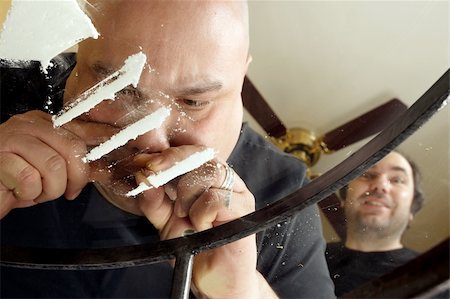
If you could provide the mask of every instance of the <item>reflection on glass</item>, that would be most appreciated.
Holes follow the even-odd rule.
[[[72,148],[79,154],[64,157],[70,169],[85,176],[79,180],[95,180],[97,189],[91,185],[83,191],[84,201],[74,209],[71,202],[59,201],[55,204],[65,212],[55,217],[55,235],[39,235],[38,247],[113,247],[154,241],[159,238],[155,228],[159,230],[163,240],[191,233],[193,224],[203,230],[253,211],[250,192],[259,199],[255,208],[261,208],[297,189],[302,183],[302,165],[292,158],[285,165],[279,156],[269,156],[269,149],[265,146],[256,150],[250,146],[257,139],[258,144],[265,144],[247,126],[241,127],[240,84],[236,84],[245,72],[247,65],[247,49],[240,47],[234,51],[219,51],[224,45],[235,45],[244,38],[238,29],[230,36],[212,34],[206,42],[191,26],[204,33],[205,24],[201,22],[184,26],[180,18],[170,21],[136,17],[141,11],[134,9],[130,14],[106,16],[95,6],[98,19],[96,23],[104,38],[83,44],[78,51],[78,64],[73,71],[52,73],[42,81],[58,78],[59,88],[51,90],[51,101],[44,99],[45,104],[59,106],[64,99],[66,104],[118,68],[128,56],[140,49],[148,53],[149,63],[143,74],[139,85],[122,90],[115,101],[105,101],[66,128],[75,136],[87,139],[87,148],[100,144],[128,125],[161,106],[168,106],[173,110],[167,123],[108,155],[103,161],[93,163],[90,168],[79,162],[80,154],[86,151],[76,141]],[[366,3],[340,2],[326,3],[304,2],[254,2],[250,4],[251,20],[251,52],[254,61],[248,73],[286,125],[307,127],[319,132],[326,132],[391,98],[397,97],[410,105],[447,68],[446,16],[441,3]],[[139,207],[135,199],[121,196],[141,179],[136,173],[158,172],[166,166],[155,153],[166,152],[171,164],[198,150],[197,145],[210,146],[217,150],[217,160],[194,176],[173,183],[183,187],[197,186],[192,195],[175,192],[170,185],[154,196],[163,198],[169,209],[169,213],[151,214],[154,202],[146,201]],[[207,223],[193,223],[197,218],[188,219],[188,211],[200,194],[216,191],[221,199],[229,198],[229,189],[222,183],[227,176],[223,166],[228,161],[247,185],[237,180],[230,211]],[[313,210],[306,210],[304,220],[278,226],[259,246],[265,246],[262,252],[272,264],[273,254],[280,256],[288,245],[283,238],[295,229],[300,241],[311,238],[309,218],[318,221]],[[321,159],[313,172],[321,173],[340,161],[360,144]],[[27,246],[35,241],[34,224],[17,220],[28,235],[17,241],[11,229],[5,239]],[[305,258],[299,250],[287,261],[281,256],[276,269],[299,268],[298,261]],[[448,171],[432,167],[440,187],[448,187]],[[437,146],[423,146],[429,142],[415,140],[425,150],[412,154],[417,160],[432,151],[435,158]],[[414,248],[422,252],[434,243],[424,245],[423,238],[431,240],[431,229],[426,228]],[[134,33],[135,26],[143,25],[135,19],[142,20],[150,31],[145,34]],[[81,224],[65,232],[58,219]],[[72,68],[76,57],[72,56],[59,67]],[[73,186],[64,196],[75,199],[78,190]],[[252,256],[243,257],[248,269],[254,268]],[[142,217],[136,217],[128,213],[143,214],[152,219],[153,227]],[[447,130],[441,136],[448,136],[448,125],[438,118],[439,126]],[[101,194],[123,210],[117,209],[104,201]],[[440,232],[436,241],[448,234],[448,227]],[[44,118],[49,133],[53,129],[49,118]],[[199,68],[208,76],[196,78]],[[229,28],[231,15],[227,15],[225,28]],[[284,284],[273,277],[273,285]],[[174,38],[166,39],[165,32],[170,32]],[[303,262],[300,267],[305,271],[309,264]],[[57,175],[62,181],[67,182],[67,176]],[[444,165],[431,161],[423,165]],[[409,153],[409,145],[405,144],[404,152]],[[42,219],[53,219],[51,215],[44,215]],[[233,148],[240,133],[241,141]],[[448,158],[448,148],[441,155]],[[244,249],[254,246],[254,239]],[[307,285],[298,280],[296,286]],[[18,218],[27,219],[26,212]],[[436,197],[448,198],[448,193]],[[135,278],[146,277],[134,273]],[[171,271],[164,267],[165,275]],[[169,146],[178,150],[168,151]],[[239,249],[234,252],[250,252]]]
[[[393,98],[397,98],[409,106],[423,94],[448,68],[448,14],[448,3],[402,2],[303,2],[251,3],[250,17],[253,25],[251,29],[251,50],[253,62],[249,70],[249,76],[287,128],[299,127],[314,131],[317,137]],[[403,244],[421,253],[426,251],[449,236],[449,139],[448,106],[398,148],[417,162],[423,173],[423,185],[426,201],[422,210],[417,214],[411,227],[407,229],[402,240]],[[317,164],[311,168],[314,175],[324,173],[352,154],[369,139],[365,139],[357,143],[327,155],[322,154]],[[340,239],[327,219],[322,214],[326,241],[336,241]],[[258,126],[247,113],[246,118],[254,127]],[[338,205],[329,208],[339,209]]]

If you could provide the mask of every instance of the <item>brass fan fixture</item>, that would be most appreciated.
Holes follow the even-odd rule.
[[[274,137],[271,137],[272,142],[279,148],[285,152],[289,153],[293,155],[299,159],[305,162],[308,167],[311,167],[316,164],[320,157],[322,152],[325,153],[329,153],[331,152],[323,141],[323,138],[318,138],[313,131],[307,129],[294,127],[286,130],[286,134],[278,138]]]

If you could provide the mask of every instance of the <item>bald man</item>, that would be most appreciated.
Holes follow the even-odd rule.
[[[281,153],[246,126],[242,126],[243,109],[241,95],[243,80],[250,62],[247,8],[245,2],[195,1],[96,1],[89,5],[89,13],[101,36],[98,40],[88,40],[80,44],[75,63],[72,56],[60,57],[54,62],[58,65],[51,76],[50,82],[65,82],[64,92],[53,87],[48,97],[67,106],[84,91],[118,69],[129,56],[141,51],[147,56],[147,64],[136,87],[130,85],[118,93],[114,101],[104,101],[88,112],[60,128],[53,128],[50,115],[40,111],[31,111],[12,117],[0,126],[0,183],[0,209],[3,244],[39,247],[89,248],[125,246],[179,237],[184,234],[211,228],[238,218],[281,198],[304,185],[305,166],[295,159]],[[192,292],[202,298],[220,298],[333,297],[332,285],[323,255],[324,249],[318,213],[315,207],[309,207],[288,222],[280,224],[268,230],[196,256],[193,265]],[[172,268],[168,262],[149,266],[99,271],[32,271],[8,268],[2,269],[2,297],[142,297],[157,298],[169,296]],[[170,114],[161,127],[146,133],[95,162],[85,164],[81,159],[89,149],[101,143],[120,130],[161,107],[170,107]],[[217,154],[213,160],[163,186],[145,191],[134,198],[123,195],[146,180],[146,175],[167,169],[206,147],[213,148]],[[234,174],[234,183],[228,186],[226,177]],[[19,83],[15,90],[23,88]]]

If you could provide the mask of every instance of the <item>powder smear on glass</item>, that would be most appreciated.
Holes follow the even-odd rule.
[[[33,60],[41,62],[42,69],[45,71],[50,65],[50,60],[65,50],[88,38],[98,38],[99,34],[89,18],[81,9],[76,0],[63,0],[53,1],[31,0],[13,0],[1,33],[0,34],[0,58],[7,60],[18,61],[28,61]]]

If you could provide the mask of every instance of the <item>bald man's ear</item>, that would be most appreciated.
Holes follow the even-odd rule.
[[[253,59],[251,55],[252,54],[248,54],[246,61],[246,71],[247,71],[249,66]]]

